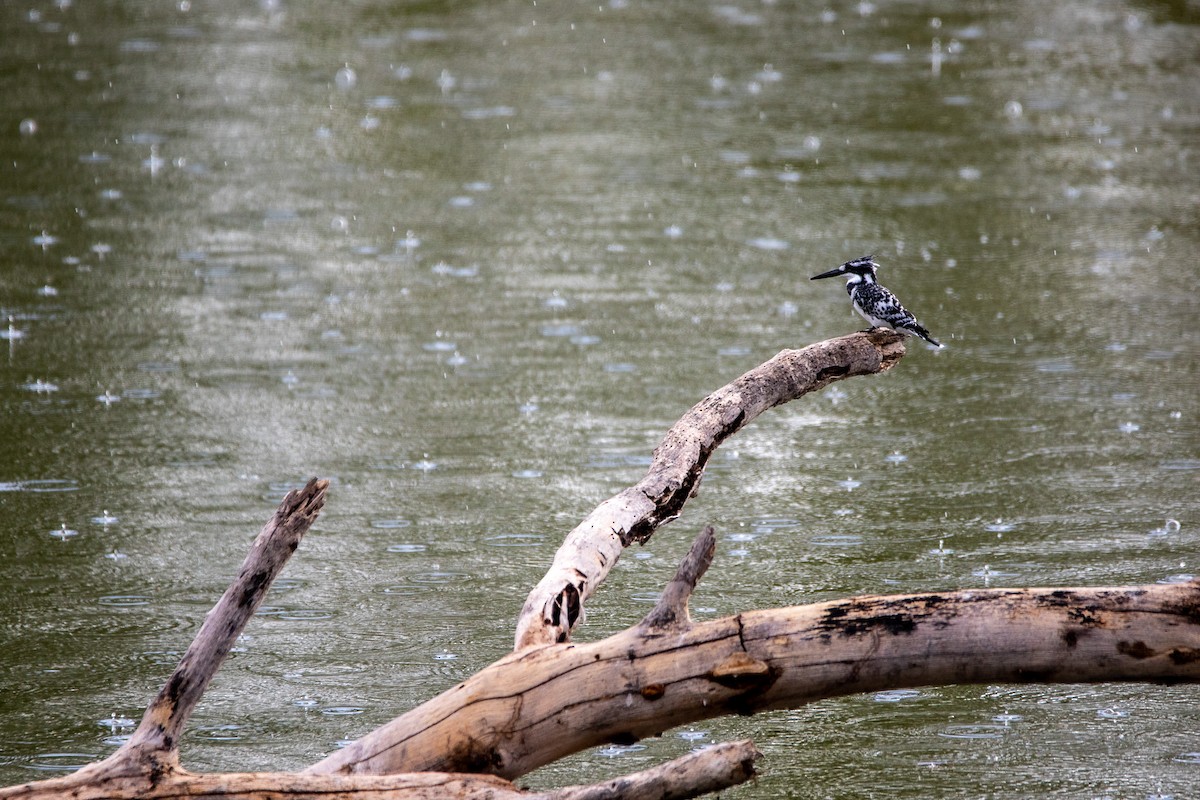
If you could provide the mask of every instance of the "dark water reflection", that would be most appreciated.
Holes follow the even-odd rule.
[[[562,535],[603,497],[637,479],[660,433],[700,396],[781,349],[856,329],[841,289],[806,280],[842,260],[875,250],[886,280],[949,347],[936,353],[917,347],[891,375],[849,383],[767,416],[718,453],[686,518],[622,562],[589,614],[588,638],[637,620],[702,522],[718,525],[721,552],[695,603],[698,616],[866,593],[993,585],[1098,584],[1184,580],[1195,573],[1198,485],[1196,279],[1197,15],[1185,6],[1141,3],[690,4],[621,2],[597,4],[34,3],[0,8],[0,166],[0,687],[0,781],[15,783],[107,754],[172,667],[280,496],[311,474],[333,479],[329,506],[196,714],[184,757],[194,769],[296,769],[487,664],[510,647],[513,617]],[[740,797],[1187,796],[1198,779],[1196,691],[1186,686],[928,688],[912,696],[851,698],[783,714],[674,731],[640,746],[583,753],[534,777],[540,785],[582,782],[648,765],[708,742],[751,734],[768,756],[767,775]]]

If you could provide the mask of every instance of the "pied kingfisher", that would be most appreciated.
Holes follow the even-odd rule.
[[[848,277],[846,288],[855,310],[873,326],[890,328],[911,335],[916,335],[938,348],[945,346],[934,339],[909,311],[904,308],[894,294],[876,281],[876,273],[879,266],[872,255],[851,260],[832,270],[813,276],[810,280],[814,280],[844,275]]]

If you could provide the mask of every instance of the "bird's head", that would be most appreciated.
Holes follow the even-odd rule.
[[[860,280],[868,276],[874,278],[880,265],[874,261],[874,255],[869,255],[848,261],[834,269],[811,277],[810,280],[814,280],[845,275],[850,276],[853,281],[856,277]]]

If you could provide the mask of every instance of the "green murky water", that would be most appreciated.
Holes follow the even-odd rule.
[[[883,279],[948,347],[936,353],[917,346],[889,376],[852,381],[767,415],[718,452],[685,517],[623,560],[591,607],[583,638],[599,637],[637,620],[703,523],[718,526],[719,556],[695,600],[698,617],[873,592],[1007,585],[1092,585],[1181,580],[1196,573],[1200,458],[1196,267],[1200,107],[1196,9],[1169,3],[647,3],[27,3],[0,7],[0,312],[11,321],[0,340],[0,783],[49,776],[111,752],[174,664],[284,491],[313,474],[334,480],[327,508],[198,710],[184,744],[184,763],[198,770],[296,769],[489,663],[510,648],[514,616],[563,535],[599,501],[638,478],[659,435],[695,400],[780,350],[861,328],[840,287],[806,279],[853,256],[876,252]],[[1197,689],[1111,686],[940,688],[832,701],[793,711],[667,732],[661,739],[581,754],[532,776],[537,786],[577,783],[648,766],[708,742],[751,735],[767,755],[764,777],[733,797],[1186,797],[1200,779]]]

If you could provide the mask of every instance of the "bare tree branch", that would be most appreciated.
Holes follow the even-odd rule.
[[[236,578],[210,612],[175,670],[147,709],[139,725],[127,742],[106,760],[83,769],[100,772],[120,769],[159,775],[178,769],[178,743],[183,727],[213,677],[258,607],[274,579],[280,572],[323,507],[329,482],[313,478],[301,489],[288,492],[271,519],[258,534]]]
[[[709,457],[722,442],[765,411],[845,378],[882,372],[891,368],[905,354],[903,335],[881,328],[820,342],[798,350],[786,350],[701,400],[669,430],[654,452],[649,472],[637,483],[605,501],[567,535],[547,573],[528,596],[517,622],[515,649],[570,640],[570,632],[582,616],[583,607],[628,545],[647,541],[659,526],[675,518],[697,488]]]

